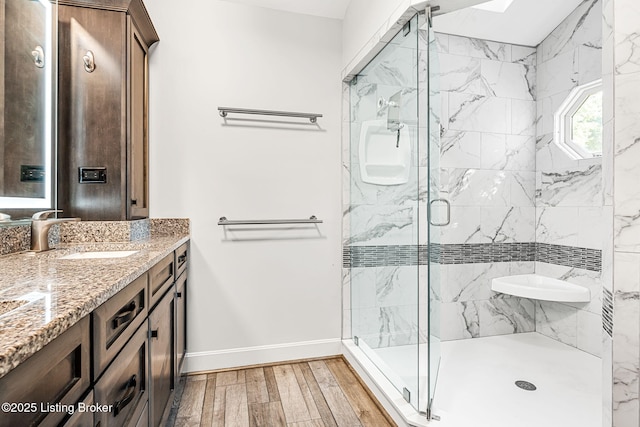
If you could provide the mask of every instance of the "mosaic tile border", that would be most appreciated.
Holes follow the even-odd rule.
[[[536,243],[536,261],[565,266],[576,268],[580,268],[593,271],[601,271],[601,258],[602,260],[601,250],[557,245]]]
[[[605,288],[603,288],[602,314],[602,321],[603,329],[612,339],[613,327],[613,313],[614,307],[613,300],[613,296],[612,292]]]
[[[441,264],[463,264],[505,262],[517,262],[536,261],[576,268],[580,268],[593,271],[601,271],[601,250],[527,242],[525,243],[462,244],[437,244],[432,246],[432,250],[429,254],[426,245],[350,246],[343,246],[343,267],[348,268],[391,266],[426,265],[430,255],[431,261]]]

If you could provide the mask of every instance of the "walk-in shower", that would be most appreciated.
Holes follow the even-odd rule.
[[[612,299],[602,286],[602,266],[612,261],[602,257],[607,207],[603,201],[603,160],[599,157],[572,159],[557,143],[553,125],[557,110],[576,89],[602,78],[602,0],[575,0],[534,21],[554,19],[554,24],[526,41],[513,41],[514,31],[495,31],[501,42],[466,35],[460,22],[493,22],[496,27],[514,17],[527,26],[529,2],[516,0],[505,14],[478,9],[455,11],[431,19],[429,10],[402,21],[401,29],[365,67],[355,71],[349,83],[349,133],[344,152],[345,187],[344,198],[344,336],[347,356],[383,394],[407,423],[425,426],[429,417],[441,417],[440,426],[600,426],[608,408],[602,396],[603,319],[605,332]],[[581,286],[589,299],[557,299],[491,290],[492,279],[535,274]],[[446,25],[432,27],[441,17]]]

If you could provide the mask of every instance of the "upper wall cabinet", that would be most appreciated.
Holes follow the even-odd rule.
[[[59,100],[58,208],[64,210],[66,216],[76,216],[86,220],[128,220],[148,217],[149,208],[148,187],[148,48],[159,40],[142,0],[64,0],[59,3]]]

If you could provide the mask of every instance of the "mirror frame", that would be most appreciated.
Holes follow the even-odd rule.
[[[34,211],[54,208],[55,197],[56,163],[57,121],[57,65],[58,61],[57,54],[58,33],[57,29],[58,13],[58,0],[38,0],[45,8],[49,18],[46,23],[46,32],[51,36],[47,38],[45,52],[50,52],[46,61],[49,68],[45,78],[45,117],[47,117],[44,134],[49,137],[44,141],[45,148],[44,165],[46,166],[44,184],[45,194],[43,198],[27,197],[8,197],[0,196],[0,212],[11,214],[25,215],[28,210]]]

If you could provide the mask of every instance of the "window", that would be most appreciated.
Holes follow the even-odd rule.
[[[559,146],[573,158],[578,159],[597,157],[602,156],[602,80],[597,81],[579,86],[572,91],[563,103],[555,116],[555,140]]]

